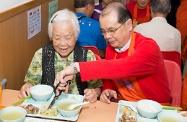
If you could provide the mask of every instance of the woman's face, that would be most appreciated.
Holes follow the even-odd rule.
[[[149,1],[150,0],[137,0],[138,7],[141,9],[144,9],[145,8]]]
[[[69,55],[73,50],[75,46],[76,42],[76,40],[72,25],[70,23],[66,22],[61,22],[57,23],[54,23],[52,28],[52,32],[53,46],[57,53],[58,52],[62,58],[67,58]]]

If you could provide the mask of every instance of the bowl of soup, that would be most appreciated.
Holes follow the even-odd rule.
[[[53,88],[51,86],[47,85],[46,85],[40,84],[42,85],[36,85],[30,88],[30,93],[33,99],[37,101],[46,101],[50,99],[52,97],[53,93]]]
[[[0,110],[0,122],[24,122],[26,117],[27,112],[26,111],[24,108],[16,106],[11,106],[4,108],[5,109]]]
[[[163,111],[159,113],[157,118],[158,120],[158,122],[186,122],[185,118],[181,115],[175,111]]]
[[[56,106],[58,113],[62,116],[67,117],[71,117],[75,116],[79,114],[82,107],[81,105],[77,107],[76,106],[73,110],[69,110],[68,107],[69,105],[77,103],[82,103],[83,101],[83,97],[79,99],[70,98],[64,99],[63,99],[56,101]]]

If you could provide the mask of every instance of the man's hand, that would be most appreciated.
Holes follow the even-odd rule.
[[[108,89],[104,90],[101,94],[100,99],[100,101],[108,103],[112,102],[109,100],[112,98],[113,98],[117,99],[117,95],[116,91]]]
[[[90,89],[88,88],[84,90],[85,99],[90,102],[93,103],[97,101],[97,99],[101,93],[101,88]]]

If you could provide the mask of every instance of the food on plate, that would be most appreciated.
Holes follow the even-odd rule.
[[[37,114],[39,110],[39,109],[31,104],[26,105],[20,106],[23,107],[27,112],[27,114]]]
[[[55,107],[51,107],[49,110],[48,107],[50,105],[44,105],[40,111],[39,113],[42,115],[49,116],[57,116],[58,114],[57,109]]]
[[[127,106],[122,106],[121,111],[122,116],[121,117],[119,120],[119,122],[136,122],[137,120],[137,113],[133,111]]]

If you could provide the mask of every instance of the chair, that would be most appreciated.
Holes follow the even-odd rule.
[[[90,50],[95,54],[96,60],[100,60],[101,59],[99,51],[97,47],[93,46],[82,46]]]
[[[7,81],[7,79],[3,79],[1,83],[2,83],[2,89],[5,89]]]
[[[181,66],[181,57],[179,52],[175,51],[161,51],[163,56],[163,59],[170,60],[175,62],[180,65],[178,66]]]
[[[171,104],[173,106],[175,106],[180,107],[181,103],[181,99],[182,83],[182,76],[181,71],[179,66],[176,62],[168,60],[164,60],[165,68],[166,68],[166,72],[168,77],[169,87],[171,94],[172,99]]]

